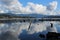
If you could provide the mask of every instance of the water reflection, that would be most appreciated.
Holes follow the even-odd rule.
[[[14,32],[16,36],[17,35],[20,35],[19,38],[23,39],[21,40],[26,39],[27,40],[28,36],[29,38],[29,39],[33,37],[34,37],[32,40],[34,39],[35,40],[39,39],[37,40],[41,39],[37,36],[41,33],[44,34],[47,32],[46,27],[51,25],[50,24],[51,22],[55,25],[53,26],[56,27],[58,32],[60,32],[60,28],[59,30],[60,26],[60,23],[57,21],[52,21],[50,22],[49,20],[48,22],[44,21],[45,22],[41,22],[31,23],[31,26],[29,30],[28,29],[30,23],[28,22],[18,22],[10,23],[12,22],[6,23],[0,23],[0,34],[9,30],[10,31]]]

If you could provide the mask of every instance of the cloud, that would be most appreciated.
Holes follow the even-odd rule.
[[[59,16],[60,14],[60,10],[56,13],[58,13]]]
[[[17,0],[0,0],[1,3],[5,5],[10,5],[14,4]]]
[[[51,10],[56,10],[58,2],[57,4],[57,1],[53,1],[52,3],[51,1],[47,7],[48,10],[53,11]]]
[[[46,6],[44,6],[41,4],[35,4],[30,2],[29,1],[28,6],[30,6],[30,11],[31,9],[33,13],[41,13],[45,11],[46,10]]]
[[[40,14],[51,15],[55,15],[54,9],[55,10],[56,10],[58,2],[57,4],[57,1],[50,2],[48,5],[49,6],[45,6],[41,4],[35,4],[31,2],[28,2],[26,6],[24,8],[23,4],[22,4],[17,0],[0,0],[1,4],[2,5],[0,8],[3,8],[2,6],[4,6],[4,8],[3,11],[8,13],[8,12],[16,14],[26,14],[24,13],[29,14],[35,13]],[[4,11],[7,9],[9,11]],[[2,10],[3,9],[1,9],[1,10]],[[51,13],[50,14],[50,12],[51,12]]]
[[[41,13],[45,11],[46,9],[46,7],[40,4],[36,4],[29,2],[28,1],[27,6],[23,7],[24,6],[20,6],[20,12],[23,13]]]
[[[18,0],[14,0],[16,1],[12,0],[14,1],[10,0],[6,1],[8,0],[2,0],[0,1],[4,4],[1,5],[7,6],[5,7],[11,10],[8,10],[14,13],[41,13],[46,10],[46,7],[41,4],[35,4],[30,2],[26,5],[28,6],[23,7],[21,3],[18,2]]]
[[[57,7],[58,3],[57,1],[52,1],[54,2],[50,2],[48,6],[46,6],[47,8],[45,12],[43,12],[47,15],[57,15],[59,14],[55,11]]]
[[[0,5],[0,13],[4,13],[8,12],[9,9],[2,5]]]
[[[0,10],[0,13],[4,13],[4,11],[2,10]]]
[[[1,4],[0,8],[5,8],[4,9],[3,11],[5,11],[7,8],[8,12],[15,13],[20,13],[20,9],[21,5],[18,1],[19,0],[0,0],[1,3],[0,6]],[[1,10],[2,10],[3,9],[1,9]]]

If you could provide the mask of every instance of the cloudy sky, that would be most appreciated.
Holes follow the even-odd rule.
[[[31,14],[35,13],[38,14],[51,15],[60,15],[60,0],[0,0],[0,13],[8,13],[21,14]]]

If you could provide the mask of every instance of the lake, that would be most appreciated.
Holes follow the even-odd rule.
[[[47,32],[46,27],[50,26],[50,23],[53,23],[54,27],[56,27],[57,30],[60,34],[60,22],[56,21],[46,21],[42,22],[39,22],[31,23],[31,26],[30,23],[31,22],[14,22],[4,23],[0,23],[0,34],[5,32],[9,30],[10,31],[14,32],[16,36],[17,34],[20,39],[21,40],[40,40],[42,38],[39,38],[39,34],[41,33],[42,34],[46,34]],[[29,26],[29,24],[30,25],[30,29]],[[28,30],[28,28],[29,28],[29,29]]]

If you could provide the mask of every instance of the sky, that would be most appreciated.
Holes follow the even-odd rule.
[[[0,13],[8,13],[21,14],[37,14],[50,15],[60,15],[60,0],[0,0]]]
[[[24,5],[22,6],[26,6],[28,2],[32,2],[36,4],[42,4],[47,6],[49,2],[56,1],[58,2],[57,9],[58,11],[60,8],[60,0],[18,0]]]

